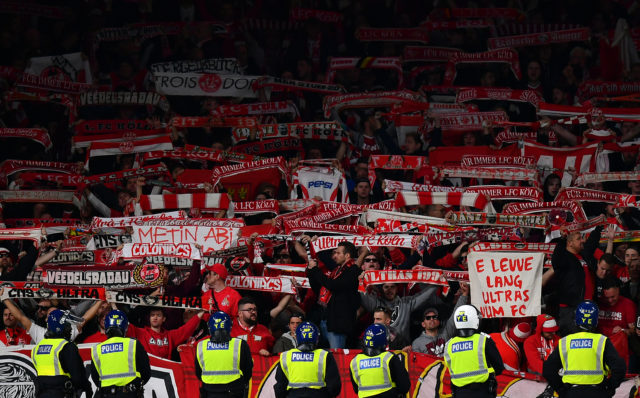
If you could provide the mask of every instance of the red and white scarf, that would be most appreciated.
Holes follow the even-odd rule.
[[[575,200],[583,202],[597,202],[614,204],[618,202],[622,194],[618,193],[595,190],[583,188],[563,187],[558,192],[555,198],[555,201],[562,201]]]
[[[237,214],[255,214],[268,212],[278,214],[279,210],[278,201],[271,199],[267,200],[247,201],[238,201],[234,202],[234,212]]]
[[[403,191],[397,193],[395,206],[399,208],[410,206],[440,204],[450,206],[465,206],[474,207],[482,210],[490,204],[489,198],[484,195],[476,193],[448,192],[419,192]]]
[[[153,130],[144,130],[119,132],[108,134],[83,134],[77,135],[72,138],[72,148],[76,149],[79,148],[88,148],[94,143],[112,143],[116,142],[120,143],[154,139],[165,137],[169,137],[166,129],[155,129]]]
[[[497,49],[484,52],[474,53],[465,53],[461,52],[453,54],[449,60],[446,69],[443,81],[443,85],[452,86],[457,74],[456,67],[457,65],[463,63],[506,63],[510,65],[511,70],[515,76],[519,79],[521,78],[521,74],[518,53],[515,49]]]
[[[575,186],[584,186],[590,183],[613,181],[636,181],[640,180],[640,171],[625,171],[621,172],[613,172],[591,173],[583,173],[579,175],[575,180]]]
[[[153,123],[146,120],[115,120],[107,119],[105,120],[81,120],[75,123],[72,127],[75,133],[84,135],[91,134],[109,134],[119,132],[148,130],[152,130],[156,128]]]
[[[258,132],[255,135],[255,139],[260,140],[275,138],[294,137],[311,140],[319,140],[338,141],[348,143],[350,140],[349,136],[336,122],[300,122],[296,123],[264,124],[259,126]],[[252,129],[246,128],[234,128],[232,131],[232,139],[234,144],[250,139],[252,136]]]
[[[38,248],[41,242],[42,236],[42,232],[40,227],[33,228],[0,228],[0,241],[9,240],[29,240],[33,241],[36,248]]]
[[[195,193],[193,194],[175,194],[153,195],[141,195],[138,202],[142,210],[184,209],[190,209],[194,208],[201,209],[209,209],[224,210],[233,208],[233,205],[226,193],[221,194],[217,193]]]
[[[414,42],[429,43],[429,35],[427,30],[423,28],[382,28],[360,27],[355,31],[355,38],[360,41],[365,42]]]
[[[212,127],[257,127],[259,123],[257,118],[253,117],[228,117],[223,117],[193,116],[188,117],[180,116],[173,117],[169,122],[169,126],[181,128]]]
[[[253,276],[231,275],[226,278],[226,286],[234,289],[243,290],[259,291],[275,293],[292,294],[297,294],[295,283],[293,277],[279,276],[274,277],[262,276]]]
[[[93,105],[106,106],[115,106],[119,105],[128,106],[134,105],[147,106],[156,106],[166,113],[169,109],[169,103],[165,97],[155,92],[104,92],[92,92],[82,93],[77,99],[76,106],[89,106]]]
[[[478,167],[474,168],[458,167],[447,166],[439,169],[439,178],[458,178],[495,179],[515,181],[531,181],[538,184],[538,174],[537,170],[522,168],[511,167],[509,168],[492,168],[488,167],[482,168]]]
[[[400,58],[394,57],[365,57],[361,58],[355,57],[332,57],[330,61],[328,72],[326,78],[326,83],[332,83],[338,70],[359,69],[388,69],[395,70],[398,75],[398,84],[399,88],[403,88],[403,73]]]
[[[231,162],[238,162],[242,163],[257,160],[256,157],[250,155],[217,150],[208,150],[208,148],[195,147],[198,149],[176,148],[170,151],[155,151],[145,152],[143,155],[143,162],[158,160],[165,158],[174,159],[194,160],[218,162],[223,163],[228,161]]]
[[[130,217],[103,218],[99,217],[94,217],[91,222],[90,229],[95,230],[103,228],[123,228],[135,225],[144,225],[145,223],[157,220],[178,219],[187,219],[187,213],[181,210],[180,211],[176,211],[149,215]]]
[[[405,46],[403,53],[403,62],[446,62],[455,53],[460,52],[460,50],[456,48],[442,47],[410,46]]]
[[[468,88],[461,88],[456,95],[456,102],[461,103],[473,100],[515,101],[526,102],[537,108],[542,100],[540,96],[536,91],[530,90],[519,90],[507,88],[470,87]]]
[[[189,72],[224,74],[240,74],[237,63],[237,59],[233,58],[209,58],[195,61],[193,60],[189,60],[173,61],[151,64],[150,69],[153,72],[191,73]]]
[[[132,141],[110,142],[95,142],[91,144],[87,153],[87,163],[90,157],[108,156],[112,156],[125,154],[151,152],[154,151],[169,151],[173,149],[171,138],[167,135],[156,138]]]
[[[291,91],[295,92],[304,91],[313,92],[323,94],[333,94],[346,92],[343,86],[336,84],[332,84],[280,78],[269,76],[264,76],[256,79],[252,87],[255,91],[264,89],[267,97],[270,97],[272,91]]]
[[[533,46],[539,46],[551,44],[579,41],[589,41],[591,34],[589,28],[577,28],[565,30],[551,31],[541,33],[536,33],[488,38],[488,49],[507,48],[513,48]]]
[[[413,270],[375,270],[365,271],[363,275],[364,286],[391,283],[422,283],[431,284],[439,286],[449,286],[448,282],[444,276],[444,271],[435,269],[431,269],[424,267],[420,267],[419,269]]]
[[[495,225],[512,226],[536,228],[540,228],[545,229],[548,225],[547,215],[531,215],[509,214],[496,213],[494,214],[474,212],[453,212],[448,220],[451,223],[457,225]]]
[[[407,101],[420,102],[421,98],[418,94],[407,90],[398,90],[394,91],[386,91],[367,93],[360,93],[342,94],[325,96],[323,103],[323,110],[326,118],[330,117],[332,112],[338,113],[343,110],[352,108],[389,107],[395,104],[399,104]]]
[[[296,7],[291,9],[290,14],[290,19],[294,21],[305,21],[309,19],[315,19],[322,23],[326,23],[341,24],[344,17],[342,13],[331,11],[317,9],[313,9]]]
[[[52,143],[48,133],[46,129],[40,128],[0,128],[0,139],[15,138],[27,139],[38,143],[44,146],[45,150],[48,150],[52,148]]]
[[[135,259],[142,259],[148,256],[173,256],[183,258],[189,258],[193,260],[202,260],[200,249],[191,243],[170,244],[158,243],[125,243],[121,249],[115,251],[112,259],[112,263],[116,263],[118,259],[132,260]]]
[[[254,115],[283,114],[292,114],[297,118],[299,117],[299,113],[298,109],[294,103],[290,101],[277,101],[273,102],[261,102],[248,104],[226,105],[222,105],[213,110],[211,115],[218,116],[231,116]]]
[[[575,220],[579,222],[583,222],[587,220],[586,214],[579,201],[555,201],[553,202],[540,202],[536,203],[522,202],[516,202],[507,204],[503,209],[503,213],[508,214],[528,214],[542,212],[547,212],[556,209],[561,209],[571,211]]]

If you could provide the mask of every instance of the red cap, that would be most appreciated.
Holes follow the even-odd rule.
[[[213,265],[205,267],[204,271],[207,272],[211,271],[216,273],[223,280],[227,278],[228,272],[226,268],[223,264],[219,263],[218,263],[213,264]]]
[[[525,322],[521,322],[509,330],[508,333],[509,337],[510,337],[517,342],[524,342],[525,339],[531,335],[531,328],[529,324]]]

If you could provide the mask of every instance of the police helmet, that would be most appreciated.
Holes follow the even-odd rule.
[[[575,314],[575,322],[578,327],[582,329],[590,331],[596,329],[598,321],[598,315],[599,311],[598,307],[594,302],[590,300],[586,300],[578,305]]]
[[[363,337],[363,341],[364,353],[369,356],[374,356],[379,354],[385,350],[387,345],[388,337],[388,333],[387,329],[384,325],[380,324],[371,324],[366,330]]]
[[[230,332],[232,327],[232,323],[231,319],[228,314],[222,311],[218,311],[211,314],[208,322],[208,326],[210,333],[212,341],[217,342],[225,342],[230,340]]]
[[[317,326],[311,322],[305,321],[299,325],[296,329],[296,340],[298,345],[298,349],[305,351],[313,351],[318,343],[320,334],[319,330]]]
[[[66,332],[70,332],[70,325],[68,322],[68,318],[66,313],[59,309],[51,311],[47,318],[47,331],[49,335],[54,336],[63,336]]]
[[[119,334],[123,337],[126,333],[128,326],[128,321],[125,313],[119,310],[111,310],[105,318],[104,325],[107,336],[114,333]],[[111,331],[113,333],[108,333]]]
[[[479,329],[479,325],[481,316],[478,310],[472,305],[462,305],[455,311],[454,318],[454,323],[459,335],[462,337],[468,337],[474,334]]]

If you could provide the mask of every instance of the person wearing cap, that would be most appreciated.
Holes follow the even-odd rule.
[[[446,322],[446,324],[442,326],[439,312],[436,308],[432,307],[426,309],[423,313],[423,320],[421,324],[424,329],[422,333],[413,341],[411,347],[412,351],[424,353],[440,357],[444,356],[445,343],[456,334],[456,329],[454,321],[453,313]],[[469,303],[469,283],[460,283],[460,288],[461,294],[457,301],[454,311],[461,306]]]
[[[500,333],[491,333],[489,335],[496,345],[502,357],[505,369],[508,370],[517,372],[521,370],[524,356],[521,347],[520,347],[523,343],[531,334],[531,328],[529,324],[525,322],[521,322],[509,329]]]
[[[525,340],[524,345],[524,351],[526,359],[526,370],[531,373],[542,375],[543,363],[553,351],[559,341],[559,337],[556,333],[559,328],[554,317],[546,314],[539,314],[536,319],[536,328],[534,333]]]
[[[592,300],[585,300],[578,305],[575,314],[575,322],[580,331],[566,336],[559,340],[558,344],[543,365],[543,376],[561,398],[591,398],[613,396],[617,388],[624,379],[626,368],[624,361],[620,356],[608,338],[596,332],[599,312],[598,306]]]
[[[47,331],[44,339],[34,346],[31,353],[31,358],[37,373],[37,377],[34,382],[36,390],[36,398],[70,398],[75,397],[75,391],[85,391],[89,397],[92,390],[87,378],[83,362],[77,347],[69,341],[71,337],[71,326],[68,319],[68,314],[61,310],[56,309],[47,316]]]
[[[28,241],[23,247],[24,255],[18,255],[19,259],[17,264],[14,263],[14,258],[10,250],[5,247],[0,247],[0,280],[5,281],[24,281],[33,268],[46,263],[55,257],[59,252],[62,241],[56,242],[54,249],[49,251],[38,257],[38,251],[34,246],[32,242]]]
[[[536,317],[536,328],[535,332],[525,340],[524,349],[526,360],[526,368],[527,372],[535,374],[542,375],[544,361],[548,358],[558,344],[559,336],[555,333],[559,330],[556,320],[551,315],[541,314]],[[538,398],[549,398],[553,397],[554,389],[549,384]]]
[[[206,274],[205,283],[209,290],[203,294],[202,299],[204,309],[212,311],[222,311],[226,313],[233,319],[238,316],[238,303],[242,297],[235,289],[226,286],[226,280],[228,272],[225,266],[220,263],[216,263],[203,269]]]

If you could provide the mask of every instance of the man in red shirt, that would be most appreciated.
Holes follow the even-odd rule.
[[[257,306],[254,300],[249,297],[244,297],[238,303],[238,316],[234,321],[231,331],[231,336],[237,338],[247,341],[252,354],[259,354],[263,356],[270,356],[271,350],[274,344],[275,340],[268,328],[262,325],[257,323]]]
[[[162,308],[152,308],[149,315],[149,321],[150,325],[143,328],[137,327],[133,325],[129,325],[127,336],[137,339],[143,346],[148,353],[166,359],[171,359],[171,354],[174,348],[188,339],[196,329],[205,311],[200,311],[197,315],[192,317],[186,324],[176,329],[171,330],[167,330],[163,328],[166,317]]]
[[[18,326],[18,320],[11,312],[8,307],[3,310],[3,316],[4,330],[0,331],[0,342],[6,346],[17,345],[25,345],[31,343],[31,338],[24,329]]]
[[[521,322],[506,331],[499,333],[492,333],[489,335],[496,345],[501,355],[506,370],[518,372],[522,367],[524,355],[521,347],[523,343],[531,334],[531,328],[529,324],[525,322]]]
[[[620,283],[617,278],[610,276],[603,282],[603,294],[601,300],[598,321],[598,332],[609,338],[612,343],[620,355],[628,364],[629,354],[628,336],[635,332],[635,324],[636,306],[632,300],[620,295]]]
[[[226,313],[233,319],[238,316],[238,302],[242,297],[237,291],[232,288],[226,286],[227,270],[223,264],[217,263],[205,268],[206,276],[205,282],[209,290],[203,294],[202,300],[204,309],[212,311],[222,311]]]
[[[553,351],[558,343],[559,337],[556,333],[559,328],[554,317],[546,314],[541,314],[537,316],[537,324],[535,333],[527,338],[524,343],[524,351],[526,358],[526,371],[541,375],[544,362]]]

